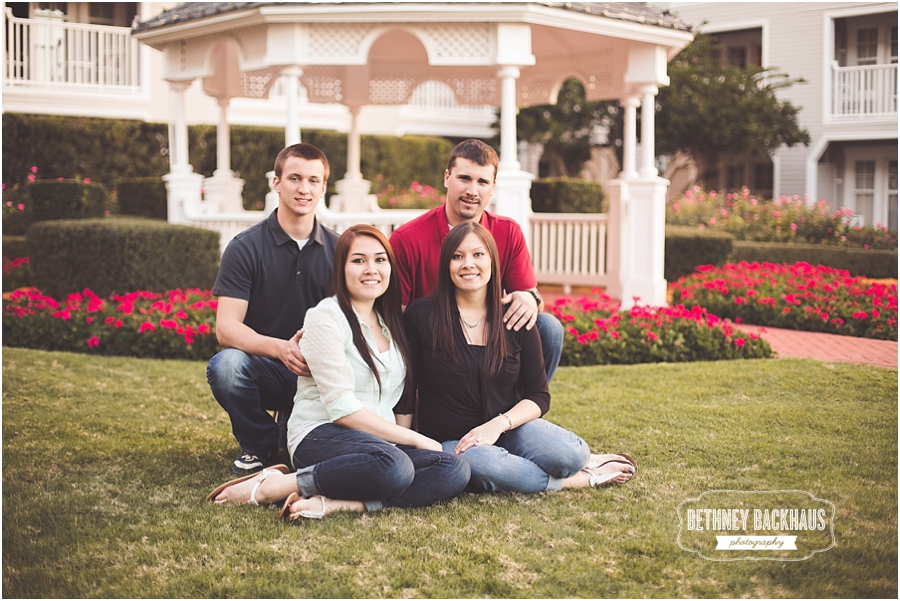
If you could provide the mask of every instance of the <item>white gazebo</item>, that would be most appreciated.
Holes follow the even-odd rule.
[[[668,182],[658,176],[654,155],[654,111],[642,110],[640,158],[637,154],[636,116],[638,107],[654,107],[657,89],[668,84],[667,62],[693,38],[689,28],[676,17],[644,3],[475,2],[239,3],[187,3],[133,26],[133,37],[165,54],[163,77],[170,83],[173,121],[170,125],[169,221],[183,223],[206,222],[222,231],[222,223],[247,224],[261,216],[242,211],[241,181],[231,172],[227,110],[232,97],[265,98],[278,77],[284,80],[286,94],[285,145],[300,142],[298,89],[302,83],[310,101],[346,105],[350,118],[346,175],[336,183],[338,192],[330,204],[362,221],[372,206],[369,184],[360,174],[359,110],[366,105],[404,105],[419,85],[434,80],[449,86],[460,105],[495,105],[501,107],[500,162],[492,209],[517,220],[529,234],[531,174],[523,171],[518,161],[515,117],[518,107],[554,103],[561,84],[571,76],[582,80],[589,100],[620,100],[625,112],[624,160],[621,175],[610,187],[610,207],[604,284],[628,308],[638,296],[646,304],[665,305],[666,283],[663,277],[665,194]],[[219,104],[217,171],[204,181],[188,162],[187,127],[184,117],[184,92],[196,79]],[[266,210],[273,209],[278,200],[269,195]]]

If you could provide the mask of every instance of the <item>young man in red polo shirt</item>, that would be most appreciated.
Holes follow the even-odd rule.
[[[451,227],[465,221],[478,222],[492,232],[498,247],[503,289],[506,295],[502,302],[510,304],[504,318],[507,328],[532,328],[536,323],[541,337],[545,363],[549,380],[558,365],[562,349],[563,327],[553,315],[540,312],[543,302],[538,292],[530,256],[521,227],[514,220],[489,213],[485,209],[494,190],[499,160],[493,148],[478,140],[471,139],[461,142],[452,150],[443,181],[447,190],[446,203],[395,229],[390,239],[396,258],[401,283],[404,306],[431,293],[437,282],[439,257],[441,246]]]

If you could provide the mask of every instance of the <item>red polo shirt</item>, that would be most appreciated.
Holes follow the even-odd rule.
[[[439,261],[441,246],[450,229],[445,212],[446,208],[442,205],[395,229],[390,238],[390,242],[396,257],[402,288],[402,303],[407,306],[414,300],[427,296],[437,284]],[[502,277],[501,282],[503,290],[507,292],[526,290],[536,287],[537,283],[523,233],[519,225],[512,219],[484,212],[479,223],[491,232],[497,244]]]

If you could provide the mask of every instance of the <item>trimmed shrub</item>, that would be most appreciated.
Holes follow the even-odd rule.
[[[4,237],[9,236],[24,236],[30,223],[30,217],[27,208],[28,201],[24,189],[24,185],[18,184],[10,186],[4,185],[2,193],[3,204],[2,205],[2,232]]]
[[[11,258],[27,256],[26,237],[22,236],[2,235],[2,256]]]
[[[132,218],[122,219],[48,221],[34,224],[28,234],[27,247],[35,285],[51,296],[61,298],[72,292],[79,292],[86,288],[101,296],[107,296],[116,291],[144,290],[163,291],[178,288],[212,288],[217,273],[219,258],[219,233],[210,230],[174,225],[154,220]]]
[[[600,184],[579,179],[565,178],[541,178],[533,181],[531,191],[532,207],[533,211],[541,213],[599,213],[608,211],[608,205],[604,189]]]
[[[822,265],[846,271],[855,276],[865,276],[873,279],[898,277],[898,252],[886,250],[867,250],[816,244],[772,243],[740,241],[734,241],[732,256],[734,262],[785,264],[806,263],[813,265]]]
[[[15,183],[24,184],[33,167],[40,167],[41,177],[51,179],[89,177],[112,188],[122,180],[143,177],[160,177],[169,171],[167,124],[136,121],[4,113],[2,117],[2,140],[4,148],[17,148],[17,153],[7,153],[2,163],[3,179],[9,189]],[[453,144],[445,138],[422,136],[363,136],[361,144],[361,169],[365,177],[374,183],[373,194],[388,186],[405,189],[413,180],[439,189],[442,185],[443,173]],[[272,170],[276,155],[284,146],[284,131],[279,128],[231,126],[231,169],[245,181],[243,195],[245,209],[262,209],[269,189],[265,174]],[[303,140],[320,148],[328,157],[331,168],[328,193],[335,193],[334,183],[346,174],[347,134],[327,131],[303,130]],[[211,177],[216,167],[216,127],[209,125],[189,126],[189,160],[195,172]]]
[[[2,290],[4,292],[12,291],[21,288],[31,286],[31,273],[29,265],[29,259],[23,256],[11,257],[4,255],[2,259],[3,267]]]
[[[664,278],[670,282],[694,272],[695,266],[712,264],[719,266],[725,264],[732,252],[734,238],[730,234],[720,231],[702,230],[696,227],[666,225],[665,239]]]
[[[102,217],[112,206],[110,195],[102,185],[71,180],[58,181],[52,180],[39,180],[29,184],[24,188],[30,201],[31,215],[31,223],[53,220],[76,219],[84,219]]]
[[[165,182],[159,177],[144,177],[120,180],[116,187],[119,213],[121,214],[156,219],[167,220],[167,192]]]

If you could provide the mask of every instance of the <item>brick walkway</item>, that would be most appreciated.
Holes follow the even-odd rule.
[[[852,337],[833,334],[800,331],[740,324],[738,328],[749,333],[756,333],[770,344],[778,357],[810,358],[824,361],[868,364],[898,369],[898,342]],[[540,291],[544,299],[552,301],[564,295],[561,287],[541,286]],[[574,298],[591,295],[590,289],[573,289],[569,297]]]

